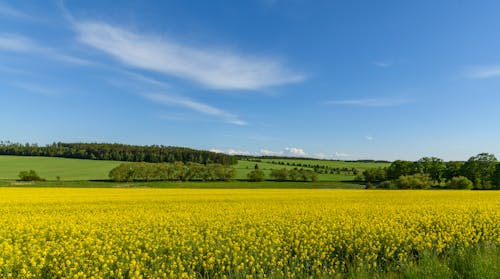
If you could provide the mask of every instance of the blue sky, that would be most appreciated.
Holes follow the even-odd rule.
[[[160,144],[256,155],[288,155],[340,159],[416,159],[426,156],[436,156],[448,160],[464,160],[483,151],[500,156],[500,130],[497,123],[500,118],[500,1],[307,1],[293,0],[215,1],[48,1],[0,1],[0,139],[45,144],[56,141],[75,142],[116,142],[132,144]]]

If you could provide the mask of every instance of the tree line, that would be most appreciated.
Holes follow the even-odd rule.
[[[210,164],[206,165],[192,162],[184,163],[180,162],[170,163],[155,163],[136,162],[132,163],[123,163],[110,171],[109,178],[114,181],[124,182],[143,181],[226,181],[233,180],[236,175],[236,171],[234,168],[220,164]]]
[[[225,154],[187,148],[158,145],[142,146],[111,143],[66,143],[58,142],[43,146],[28,143],[24,144],[5,142],[0,142],[0,155],[33,156],[59,157],[68,158],[99,160],[108,160],[138,162],[149,162],[153,163],[168,162],[194,162],[202,164],[215,164],[230,165],[238,163],[236,157]]]
[[[284,168],[280,169],[272,169],[270,175],[271,178],[276,181],[305,181],[303,182],[311,181],[313,182],[318,180],[318,174],[312,170],[304,169],[297,169],[299,168],[289,169]],[[247,180],[257,182],[266,180],[266,174],[261,170],[257,168],[247,174]]]
[[[312,168],[316,173],[325,174],[337,174],[354,175],[358,175],[360,171],[356,168],[352,167],[333,167],[325,165],[305,163],[295,162],[273,161],[275,160],[271,161],[265,161],[268,163],[272,164],[292,166],[301,167]]]
[[[381,188],[428,188],[432,187],[468,189],[468,188],[479,189],[500,189],[500,164],[493,154],[485,153],[481,153],[471,157],[465,162],[459,161],[452,161],[446,162],[439,158],[433,157],[425,157],[415,162],[402,160],[393,161],[390,166],[385,168],[376,168],[368,169],[363,172],[363,177],[369,187],[373,186]]]

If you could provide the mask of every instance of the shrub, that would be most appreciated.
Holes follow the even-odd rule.
[[[29,170],[31,171],[22,171],[19,173],[19,177],[21,181],[42,181],[46,180],[42,178],[33,170]]]
[[[426,174],[416,173],[418,174],[400,176],[395,182],[396,187],[400,188],[401,189],[425,189],[429,188],[432,184],[432,180],[429,175],[430,174]]]
[[[467,178],[463,176],[457,176],[459,177],[454,177],[446,184],[446,188],[451,189],[471,189],[473,186],[473,182],[471,181]]]

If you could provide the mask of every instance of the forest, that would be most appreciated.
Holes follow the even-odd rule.
[[[415,162],[402,160],[398,160],[391,163],[389,167],[374,168],[368,169],[363,172],[364,179],[367,183],[367,187],[388,188],[413,189],[437,188],[460,189],[500,189],[500,164],[493,154],[485,153],[481,153],[471,157],[465,162],[459,161],[452,161],[446,162],[440,158],[432,157],[425,157]]]
[[[24,144],[7,142],[0,142],[0,155],[33,156],[55,157],[85,159],[98,160],[104,160],[159,163],[162,162],[193,162],[203,164],[212,164],[233,165],[237,163],[236,157],[225,154],[182,147],[178,147],[158,145],[143,146],[112,143],[68,143],[58,142],[43,146],[28,143]]]

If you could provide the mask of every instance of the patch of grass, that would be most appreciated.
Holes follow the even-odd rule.
[[[460,248],[454,249],[442,255],[438,255],[429,250],[416,262],[402,269],[403,278],[417,279],[422,278],[465,278],[480,279],[497,278],[500,273],[500,243],[483,243],[467,248]]]
[[[18,176],[21,171],[34,170],[38,173],[40,177],[49,180],[55,180],[59,176],[61,180],[78,180],[107,179],[109,171],[120,164],[122,162],[112,161],[86,160],[78,159],[57,158],[29,156],[0,156],[0,179],[18,179]]]

